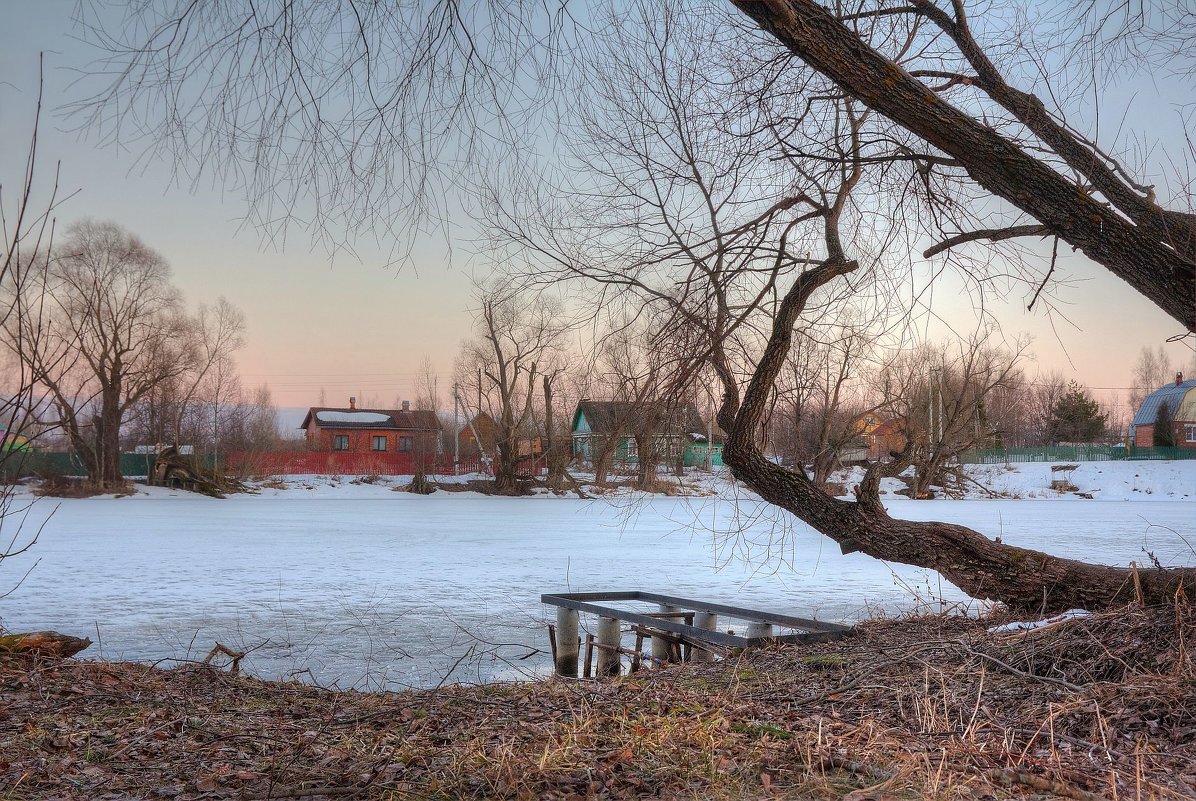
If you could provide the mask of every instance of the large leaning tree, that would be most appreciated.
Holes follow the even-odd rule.
[[[113,80],[84,105],[95,125],[119,137],[132,125],[172,156],[193,160],[243,188],[259,221],[313,216],[349,230],[425,221],[451,184],[472,184],[486,157],[498,153],[512,173],[539,148],[547,120],[573,132],[598,80],[623,81],[624,127],[582,124],[595,181],[572,184],[580,200],[523,201],[542,191],[530,180],[513,192],[488,191],[508,240],[522,243],[567,277],[588,280],[604,294],[668,307],[670,324],[701,344],[677,374],[677,383],[713,367],[724,388],[718,422],[728,435],[723,459],[754,490],[852,551],[937,569],[966,592],[1026,609],[1108,605],[1128,597],[1135,586],[1147,600],[1163,600],[1196,576],[1189,570],[1131,570],[1086,564],[1003,545],[959,525],[892,520],[876,496],[881,469],[870,471],[855,502],[829,498],[800,470],[787,470],[764,458],[759,437],[797,327],[838,303],[889,297],[894,267],[942,254],[973,271],[970,248],[1006,248],[1026,237],[1079,249],[1189,331],[1196,329],[1196,224],[1189,187],[1160,191],[1080,131],[1096,124],[1069,122],[1050,81],[1019,89],[1028,76],[1052,71],[1022,44],[1034,36],[991,37],[998,27],[970,17],[964,2],[866,0],[849,6],[811,0],[730,0],[697,5],[663,2],[583,3],[423,0],[399,3],[167,3],[157,16],[137,3],[119,34],[99,33]],[[649,47],[610,49],[613,21],[635,15],[650,26]],[[1126,26],[1136,54],[1175,43],[1172,25]],[[594,52],[645,56],[636,69],[603,73],[574,67]],[[544,230],[543,218],[581,220],[580,237]],[[1069,33],[1089,44],[1107,30],[1076,25]],[[1050,283],[1050,266],[1035,274],[1027,262],[1019,277]],[[685,34],[685,58],[671,53],[667,37]],[[653,233],[631,239],[620,218]],[[585,97],[582,103],[557,105],[561,92]],[[735,87],[738,99],[706,89]]]

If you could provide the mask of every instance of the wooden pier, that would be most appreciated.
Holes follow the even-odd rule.
[[[651,639],[650,662],[656,666],[677,661],[711,661],[714,657],[731,651],[775,643],[818,642],[839,639],[852,633],[849,626],[740,607],[641,591],[561,593],[541,595],[541,602],[557,608],[556,624],[548,627],[557,675],[577,677],[581,666],[586,679],[595,674],[590,665],[597,652],[597,677],[620,675],[622,655],[631,657],[631,671],[639,669],[646,658],[642,651],[644,639]],[[584,656],[579,662],[580,634],[580,612],[598,617],[597,638],[591,633],[586,636]],[[744,630],[742,635],[719,630],[720,617],[739,622]],[[631,624],[630,632],[637,636],[634,649],[623,648],[621,623]],[[651,612],[610,605],[629,602],[655,604],[658,611]],[[791,634],[777,634],[777,628],[793,630]]]

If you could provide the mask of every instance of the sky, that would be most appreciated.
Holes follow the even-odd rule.
[[[39,145],[43,176],[61,161],[61,187],[78,191],[58,211],[62,223],[86,217],[115,221],[137,234],[171,263],[174,280],[192,307],[224,296],[245,313],[247,346],[237,355],[244,385],[268,384],[278,406],[301,406],[346,403],[350,395],[384,406],[415,395],[415,382],[425,358],[432,359],[443,393],[451,383],[453,363],[459,344],[471,332],[471,243],[432,237],[416,246],[412,258],[399,267],[389,264],[388,247],[360,248],[358,258],[343,255],[333,260],[300,233],[283,246],[239,225],[246,211],[240,194],[209,185],[194,187],[174,181],[170,163],[143,161],[139,147],[101,144],[71,128],[58,111],[72,96],[73,69],[86,65],[92,56],[72,31],[73,0],[0,0],[0,175],[6,204],[21,172],[35,105],[39,51],[45,58],[44,114]],[[1027,311],[1021,290],[1003,301],[993,298],[1006,337],[1026,333],[1033,337],[1031,374],[1056,370],[1091,387],[1099,400],[1116,403],[1129,385],[1132,367],[1142,346],[1155,346],[1181,332],[1178,325],[1104,270],[1080,256],[1065,258],[1060,269],[1070,280],[1056,295],[1063,317]],[[1125,102],[1133,113],[1158,116],[1164,130],[1178,119],[1172,99],[1137,86]],[[965,325],[972,306],[949,287],[937,292],[936,313]],[[1174,364],[1192,370],[1191,339],[1166,346]]]

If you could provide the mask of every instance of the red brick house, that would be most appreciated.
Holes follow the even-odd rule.
[[[307,447],[311,451],[327,451],[366,454],[406,454],[432,457],[441,452],[441,425],[435,412],[428,410],[411,410],[409,402],[403,401],[401,410],[358,409],[354,398],[350,398],[349,408],[310,407],[300,427],[305,431]]]

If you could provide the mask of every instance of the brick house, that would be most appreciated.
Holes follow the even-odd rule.
[[[1133,418],[1130,428],[1131,443],[1137,447],[1152,447],[1154,442],[1154,429],[1160,406],[1166,404],[1170,412],[1174,428],[1173,437],[1177,447],[1196,448],[1196,380],[1184,380],[1183,373],[1178,373],[1173,383],[1166,385],[1147,396]]]
[[[432,457],[442,452],[441,443],[442,428],[436,413],[428,410],[411,410],[409,401],[403,401],[400,410],[357,409],[355,398],[350,398],[349,408],[310,407],[300,427],[305,433],[308,451],[326,451],[365,454],[406,454]]]

